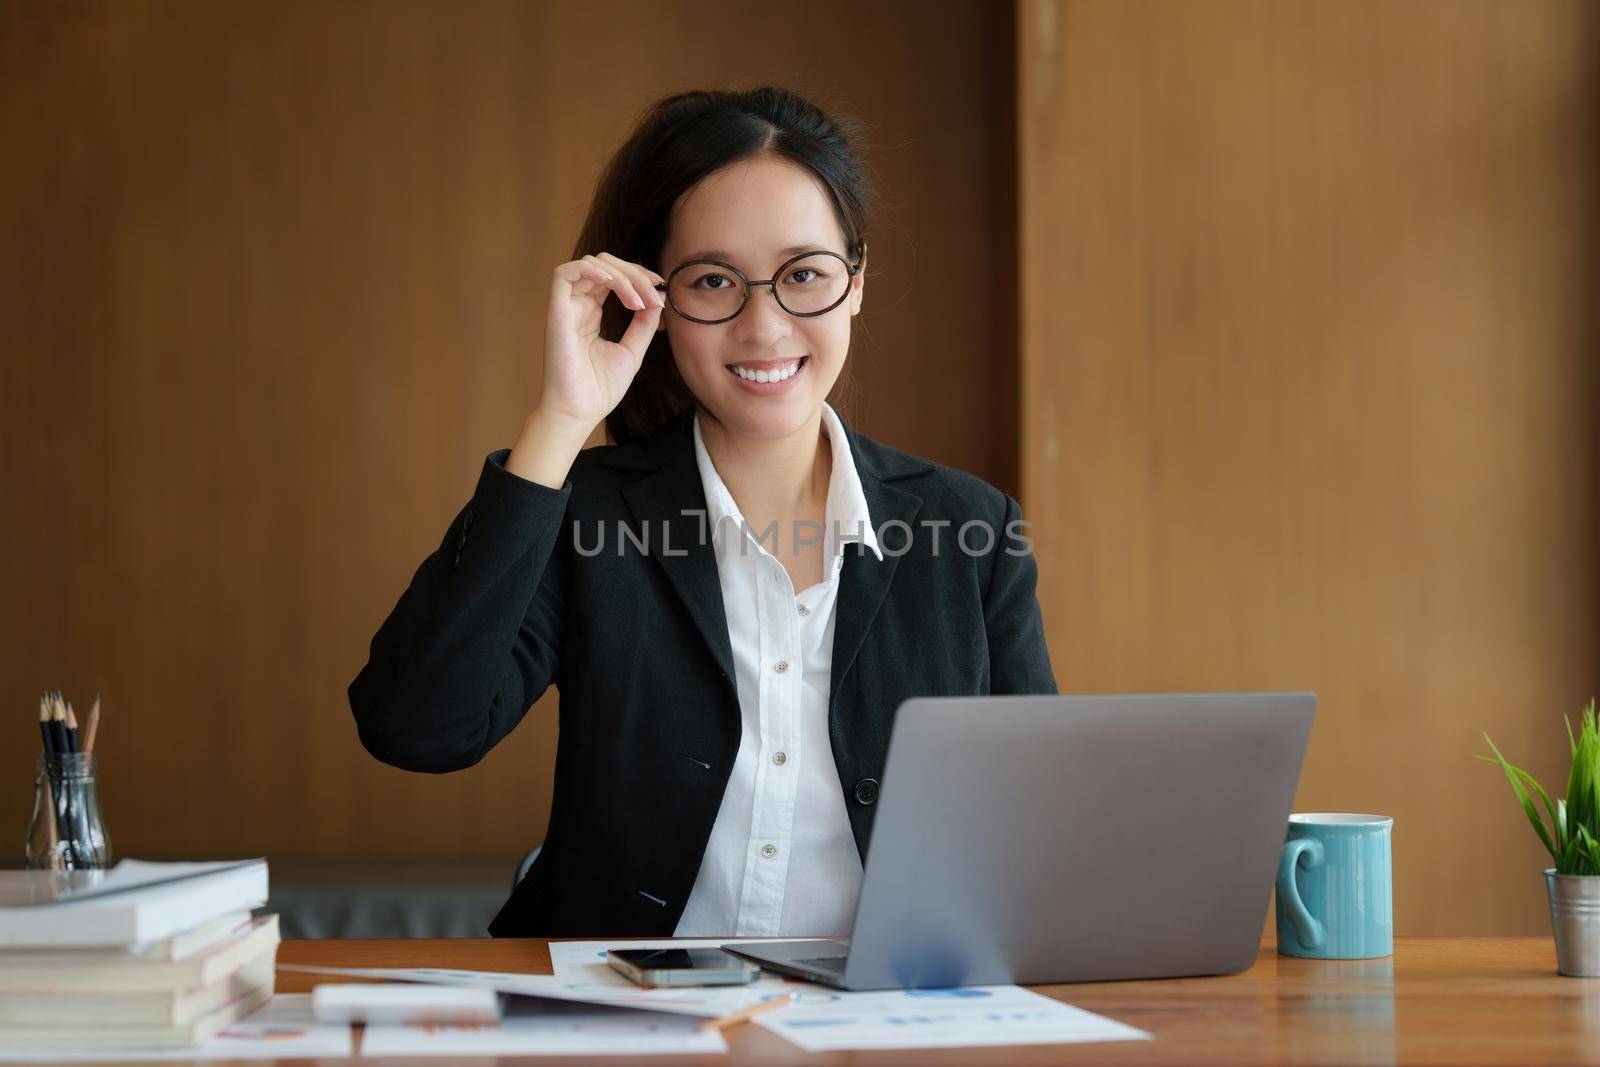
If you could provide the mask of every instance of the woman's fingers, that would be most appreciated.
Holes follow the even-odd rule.
[[[642,360],[656,331],[662,309],[653,305],[644,309],[641,314],[635,314],[618,343],[625,348],[633,355],[635,371]]]
[[[609,267],[595,256],[589,255],[576,262],[587,267],[586,276],[596,278],[600,287],[615,292],[624,306],[638,310],[635,306],[636,295],[631,282],[623,273]],[[600,302],[604,303],[604,294],[598,297]]]
[[[590,263],[607,274],[606,287],[615,292],[623,306],[635,310],[641,310],[645,306],[641,295],[637,292],[632,279],[626,272],[607,263],[597,256],[591,255],[584,257],[584,262]]]
[[[648,307],[661,307],[664,303],[663,295],[653,288],[659,277],[637,264],[625,261],[609,253],[601,252],[597,257],[603,266],[613,273],[625,276],[639,301],[637,305],[624,301],[626,305],[638,310],[642,310]]]
[[[635,264],[643,274],[652,289],[658,284],[664,287],[666,283],[666,279],[660,275],[639,264]],[[665,302],[664,295],[661,291],[657,290],[658,294],[663,296],[662,302],[664,307]]]
[[[603,303],[606,293],[611,291],[614,276],[597,263],[579,260],[576,264],[577,270],[577,282],[573,287],[575,291],[583,295],[596,295],[597,301]]]
[[[565,299],[572,291],[586,296],[597,287],[607,289],[611,287],[613,276],[606,268],[587,258],[558,264],[553,277],[553,296],[557,299]]]
[[[591,295],[597,287],[615,292],[620,302],[633,311],[658,310],[666,305],[664,294],[654,288],[657,282],[665,283],[660,276],[637,264],[630,263],[608,253],[601,253],[563,264],[556,271],[557,284],[562,284],[583,295]]]

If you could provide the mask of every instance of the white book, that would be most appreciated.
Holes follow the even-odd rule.
[[[178,961],[139,958],[41,959],[36,952],[30,962],[14,963],[0,953],[0,994],[94,994],[113,995],[142,990],[183,990],[211,984],[231,974],[266,951],[274,951],[279,941],[278,915],[269,915],[247,921],[228,937],[194,956]]]
[[[48,871],[0,872],[0,900],[16,903],[0,908],[0,948],[133,945],[171,937],[227,913],[264,905],[267,895],[267,865],[263,859],[232,863],[171,864],[124,860],[109,872],[72,872],[101,874],[87,885]]]
[[[251,912],[242,910],[228,913],[167,938],[129,945],[0,948],[0,970],[19,965],[116,962],[123,961],[172,962],[188,959],[218,943],[237,936],[253,923]]]
[[[242,967],[209,984],[188,989],[128,992],[116,994],[6,994],[0,997],[0,1034],[12,1029],[74,1028],[86,1034],[101,1028],[125,1026],[166,1027],[187,1026],[263,986],[270,993],[274,984],[275,944]]]
[[[266,1004],[272,997],[270,978],[268,984],[245,992],[209,1013],[184,1024],[139,1026],[128,1025],[87,1028],[74,1026],[0,1027],[0,1050],[86,1049],[141,1049],[187,1047],[209,1040],[226,1027]]]

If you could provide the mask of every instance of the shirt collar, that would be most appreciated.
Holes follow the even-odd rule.
[[[843,424],[831,406],[824,401],[822,408],[822,431],[829,442],[832,456],[832,470],[826,499],[824,541],[825,558],[836,558],[845,543],[859,542],[868,548],[881,562],[884,558],[876,537],[860,477]],[[693,417],[693,440],[696,460],[708,509],[708,519],[714,539],[724,536],[729,525],[735,530],[743,529],[744,521],[741,512],[711,461],[703,439],[697,410]],[[839,534],[836,543],[833,536],[835,528]]]
[[[839,530],[839,544],[858,542],[866,546],[882,562],[883,556],[878,544],[858,470],[853,458],[845,428],[834,410],[824,401],[822,418],[824,430],[830,441],[833,464],[826,511],[830,531],[836,522]]]

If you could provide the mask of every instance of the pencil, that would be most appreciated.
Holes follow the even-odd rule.
[[[100,718],[100,694],[97,693],[93,704],[84,724],[84,730],[82,751],[89,753],[94,751],[95,741]]]
[[[59,861],[59,838],[56,823],[53,791],[48,776],[44,784],[45,794],[45,800],[48,811],[47,822],[47,833],[48,851],[52,868],[56,866]]]
[[[64,708],[60,692],[55,692],[52,697],[51,708],[51,724],[52,738],[57,757],[67,753],[67,741],[64,718]]]
[[[71,755],[80,753],[78,724],[72,704],[68,703],[65,714],[65,727],[67,739],[67,750]]]
[[[51,725],[51,711],[47,693],[40,696],[39,705],[39,720],[43,749],[48,765],[49,761],[54,755],[54,749]]]
[[[56,809],[59,792],[58,766],[53,717],[53,703],[48,692],[41,696],[39,706],[40,724],[46,768],[45,781],[47,817],[48,845],[53,865],[58,854],[60,812]]]
[[[73,792],[69,789],[66,774],[59,771],[56,780],[60,806],[58,823],[65,845],[67,865],[75,869],[81,866],[78,853],[79,841],[77,830],[78,817]],[[52,723],[58,760],[72,753],[72,748],[69,742],[66,721],[66,702],[60,691],[56,691],[54,698]]]
[[[75,853],[87,847],[90,839],[87,824],[87,802],[81,776],[84,772],[84,760],[74,760],[75,776],[70,799],[73,810],[71,821],[72,835],[72,846]],[[74,708],[70,702],[65,702],[64,727],[67,738],[68,753],[73,756],[80,756],[80,734]]]
[[[794,1001],[796,995],[792,992],[786,992],[735,1012],[706,1020],[699,1025],[698,1030],[702,1032],[715,1030],[719,1031],[743,1022],[756,1015],[786,1006]]]

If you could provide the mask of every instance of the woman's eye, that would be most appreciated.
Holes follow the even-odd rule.
[[[714,279],[723,282],[731,284],[731,281],[725,275],[717,274],[709,274],[701,277],[696,281],[696,285],[703,285],[714,290],[727,287],[723,285],[716,285],[714,286],[707,284]]]
[[[820,272],[812,268],[799,268],[791,273],[790,280],[797,284],[807,284],[819,280],[821,276]],[[803,275],[810,275],[810,277],[800,277]]]

